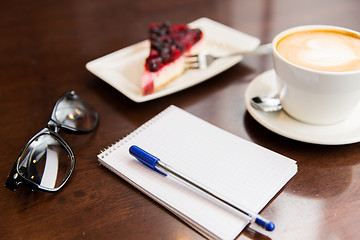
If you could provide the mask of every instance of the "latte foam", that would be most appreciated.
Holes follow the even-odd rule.
[[[311,30],[309,31],[299,31],[286,36],[278,42],[277,47],[278,53],[287,60],[299,66],[316,70],[336,72],[353,71],[360,70],[360,36],[351,33],[333,30]]]

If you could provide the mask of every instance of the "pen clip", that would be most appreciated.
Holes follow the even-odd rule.
[[[156,163],[160,161],[160,159],[154,156],[140,148],[134,145],[129,148],[129,150],[130,154],[136,158],[139,161],[148,167],[163,175],[167,176],[168,175],[164,172],[156,168]]]

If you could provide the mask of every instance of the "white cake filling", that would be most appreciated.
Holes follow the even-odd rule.
[[[142,89],[149,87],[153,84],[154,91],[158,90],[183,73],[185,69],[185,57],[187,56],[196,54],[202,51],[205,47],[205,43],[204,39],[201,39],[179,58],[163,67],[158,71],[154,72],[150,72],[146,70],[142,76],[141,81]]]

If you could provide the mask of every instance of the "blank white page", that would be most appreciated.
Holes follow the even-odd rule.
[[[167,208],[208,238],[229,239],[234,239],[250,221],[247,217],[217,200],[170,175],[164,176],[144,166],[128,153],[130,146],[135,145],[150,153],[183,175],[214,193],[232,202],[258,213],[297,172],[297,166],[295,161],[229,133],[183,110],[174,106],[170,106],[162,112],[98,156],[100,162],[114,172]]]

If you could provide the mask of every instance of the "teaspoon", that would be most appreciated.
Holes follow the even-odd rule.
[[[256,96],[258,97],[253,97],[250,102],[253,108],[259,109],[265,112],[275,112],[281,110],[282,108],[280,101],[281,100],[277,97],[264,97]]]

